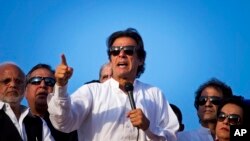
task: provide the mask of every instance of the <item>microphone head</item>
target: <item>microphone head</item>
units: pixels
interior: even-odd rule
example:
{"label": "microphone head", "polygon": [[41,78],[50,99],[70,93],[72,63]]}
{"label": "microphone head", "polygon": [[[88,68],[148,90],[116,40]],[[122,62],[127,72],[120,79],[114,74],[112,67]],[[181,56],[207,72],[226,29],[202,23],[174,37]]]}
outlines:
{"label": "microphone head", "polygon": [[133,91],[134,88],[132,83],[128,82],[126,82],[125,85],[125,91],[130,92],[128,91]]}

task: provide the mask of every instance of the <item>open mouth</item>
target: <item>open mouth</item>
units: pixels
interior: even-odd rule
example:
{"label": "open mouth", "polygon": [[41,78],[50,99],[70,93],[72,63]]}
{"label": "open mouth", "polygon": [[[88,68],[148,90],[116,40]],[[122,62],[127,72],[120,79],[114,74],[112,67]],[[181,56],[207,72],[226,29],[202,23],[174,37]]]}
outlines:
{"label": "open mouth", "polygon": [[118,67],[123,68],[128,66],[128,63],[124,62],[119,62],[117,65]]}

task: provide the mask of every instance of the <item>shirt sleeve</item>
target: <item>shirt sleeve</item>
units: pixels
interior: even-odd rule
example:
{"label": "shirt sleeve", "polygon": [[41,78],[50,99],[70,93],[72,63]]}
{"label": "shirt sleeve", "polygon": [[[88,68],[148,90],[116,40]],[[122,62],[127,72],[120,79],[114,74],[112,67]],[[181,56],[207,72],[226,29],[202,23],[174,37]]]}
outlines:
{"label": "shirt sleeve", "polygon": [[[158,105],[157,107],[158,111],[155,117],[151,119],[149,128],[145,132],[147,136],[150,140],[165,141],[175,141],[177,140],[176,135],[177,129],[178,131],[179,125],[178,120],[175,114],[169,104],[167,100],[165,100],[164,96],[161,91],[158,91],[158,98],[156,98]],[[153,116],[152,114],[151,116]]]}
{"label": "shirt sleeve", "polygon": [[48,106],[48,110],[50,114],[50,118],[51,122],[55,128],[63,132],[68,133],[78,129],[81,125],[81,124],[86,117],[90,110],[92,102],[92,97],[89,88],[85,85],[81,87],[75,92],[71,95],[69,96],[67,93],[67,85],[62,87],[57,85],[55,85],[54,89],[54,93],[50,94],[47,99]]}

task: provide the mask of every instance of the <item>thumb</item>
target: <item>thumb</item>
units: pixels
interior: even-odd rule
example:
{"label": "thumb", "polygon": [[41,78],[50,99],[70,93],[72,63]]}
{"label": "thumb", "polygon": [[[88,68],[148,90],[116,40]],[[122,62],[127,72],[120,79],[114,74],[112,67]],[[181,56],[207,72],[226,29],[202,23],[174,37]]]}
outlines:
{"label": "thumb", "polygon": [[61,57],[61,63],[62,65],[66,65],[67,67],[67,63],[66,58],[64,54],[62,54]]}

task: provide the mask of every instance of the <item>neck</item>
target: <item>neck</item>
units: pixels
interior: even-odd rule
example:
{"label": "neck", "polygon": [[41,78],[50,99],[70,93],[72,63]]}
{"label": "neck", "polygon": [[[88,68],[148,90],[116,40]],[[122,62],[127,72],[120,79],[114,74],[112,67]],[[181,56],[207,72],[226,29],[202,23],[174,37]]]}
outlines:
{"label": "neck", "polygon": [[11,108],[15,115],[18,120],[21,114],[21,105],[19,104],[13,103],[9,103]]}

